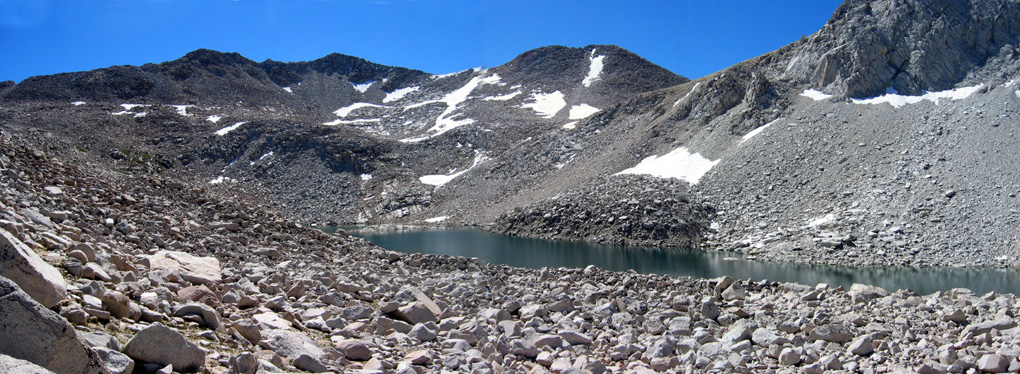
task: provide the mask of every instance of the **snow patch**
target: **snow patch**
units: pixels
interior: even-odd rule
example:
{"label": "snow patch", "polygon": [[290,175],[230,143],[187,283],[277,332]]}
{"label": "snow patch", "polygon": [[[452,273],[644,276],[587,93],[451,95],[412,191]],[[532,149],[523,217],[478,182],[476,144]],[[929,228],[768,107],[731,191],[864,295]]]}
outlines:
{"label": "snow patch", "polygon": [[823,92],[813,89],[807,89],[799,95],[810,98],[816,101],[826,100],[832,97],[834,95],[827,94]]}
{"label": "snow patch", "polygon": [[291,87],[289,86],[285,87],[281,88],[288,93],[293,93],[293,91]]}
{"label": "snow patch", "polygon": [[339,109],[333,112],[339,117],[344,118],[348,116],[352,112],[358,109],[366,107],[392,108],[393,107],[376,104],[371,103],[359,102],[350,105]]}
{"label": "snow patch", "polygon": [[562,128],[570,130],[575,129],[578,122],[579,121],[572,121],[563,125]]}
{"label": "snow patch", "polygon": [[896,109],[908,104],[914,104],[925,100],[933,102],[938,106],[939,100],[944,99],[960,100],[968,97],[982,88],[985,84],[980,84],[976,86],[963,87],[950,90],[935,92],[927,92],[918,96],[911,96],[899,95],[896,90],[891,87],[887,89],[887,94],[881,96],[863,99],[851,99],[855,104],[870,104],[875,105],[887,103]]}
{"label": "snow patch", "polygon": [[[458,127],[474,123],[474,119],[467,118],[463,119],[455,119],[454,111],[456,111],[458,105],[467,100],[471,92],[482,84],[495,84],[499,83],[501,78],[497,73],[487,77],[479,76],[474,77],[462,87],[446,95],[438,101],[446,104],[447,108],[437,118],[434,126],[427,130],[425,135],[413,138],[401,139],[400,142],[411,143],[416,143],[442,134]],[[416,106],[423,105],[430,102],[416,104]]]}
{"label": "snow patch", "polygon": [[590,62],[589,71],[586,77],[583,79],[582,84],[586,87],[590,87],[592,83],[600,79],[600,75],[604,67],[604,61],[605,55],[601,55],[596,57],[594,55],[597,50],[593,49],[589,57]]}
{"label": "snow patch", "polygon": [[75,106],[80,106],[86,104],[86,102],[84,101],[75,101],[71,103],[71,104]]}
{"label": "snow patch", "polygon": [[685,147],[681,147],[662,156],[653,155],[643,159],[637,166],[621,171],[615,175],[630,174],[642,174],[662,178],[674,178],[686,181],[691,184],[695,184],[713,167],[717,164],[719,160],[712,161],[696,153],[692,153]]}
{"label": "snow patch", "polygon": [[532,102],[523,104],[519,107],[527,109],[530,108],[536,112],[538,116],[546,118],[552,118],[567,104],[564,98],[564,94],[557,90],[547,94],[539,92],[533,93],[530,99]]}
{"label": "snow patch", "polygon": [[236,182],[236,180],[232,178],[221,176],[218,177],[208,182],[210,184],[220,184],[226,182]]}
{"label": "snow patch", "polygon": [[599,111],[600,109],[584,103],[572,106],[569,111],[569,119],[573,120],[577,120],[585,118]]}
{"label": "snow patch", "polygon": [[362,93],[364,93],[374,84],[373,80],[368,82],[360,84],[354,84],[352,81],[351,83],[354,89]]}
{"label": "snow patch", "polygon": [[374,177],[370,174],[361,174],[360,177],[361,180],[366,181],[370,180]]}
{"label": "snow patch", "polygon": [[140,113],[135,113],[134,116],[135,118],[139,118],[144,117],[149,113],[146,112],[138,112]]}
{"label": "snow patch", "polygon": [[187,109],[191,107],[194,107],[194,105],[170,105],[168,106],[174,107],[178,114],[182,116],[187,116]]}
{"label": "snow patch", "polygon": [[222,119],[224,117],[217,115],[211,115],[207,117],[207,121],[214,123],[216,123]]}
{"label": "snow patch", "polygon": [[383,103],[387,103],[400,100],[409,94],[420,90],[420,86],[413,86],[411,87],[402,88],[386,94],[388,95],[383,99]]}
{"label": "snow patch", "polygon": [[691,89],[691,90],[687,92],[684,96],[677,100],[673,105],[673,107],[675,107],[685,100],[697,89],[701,82],[697,82]]}
{"label": "snow patch", "polygon": [[216,131],[215,134],[219,136],[223,136],[232,131],[247,123],[246,121],[240,121],[242,122],[238,122],[233,125],[222,128]]}
{"label": "snow patch", "polygon": [[489,97],[484,98],[481,100],[490,101],[507,101],[512,99],[522,94],[522,91],[518,90],[508,94],[499,96]]}
{"label": "snow patch", "polygon": [[436,216],[438,217],[428,218],[430,219],[425,219],[424,222],[429,223],[437,223],[445,221],[451,217],[448,216]]}
{"label": "snow patch", "polygon": [[760,133],[770,126],[779,121],[779,119],[776,119],[745,134],[739,144],[743,143]]}
{"label": "snow patch", "polygon": [[254,165],[259,162],[268,157],[270,157],[274,155],[274,153],[275,152],[271,151],[265,154],[264,154],[257,159],[253,161],[250,162],[251,165]]}
{"label": "snow patch", "polygon": [[146,107],[151,105],[143,104],[123,104],[119,105],[124,109],[122,111],[110,113],[113,115],[125,115],[131,113],[132,110],[137,107]]}
{"label": "snow patch", "polygon": [[419,179],[421,183],[438,187],[444,185],[450,181],[471,170],[487,159],[480,152],[476,150],[476,156],[472,166],[459,172],[443,175],[429,175],[421,176]]}
{"label": "snow patch", "polygon": [[1020,78],[1015,78],[1003,84],[1003,87],[1011,87],[1015,85],[1019,82],[1020,82]]}

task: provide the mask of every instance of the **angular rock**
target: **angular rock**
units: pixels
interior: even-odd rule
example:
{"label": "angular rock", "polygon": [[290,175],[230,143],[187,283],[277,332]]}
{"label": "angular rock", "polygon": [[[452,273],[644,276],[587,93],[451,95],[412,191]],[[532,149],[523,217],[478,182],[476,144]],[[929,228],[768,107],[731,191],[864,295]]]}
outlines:
{"label": "angular rock", "polygon": [[16,283],[4,277],[0,277],[0,341],[0,352],[11,357],[28,361],[58,373],[105,373],[105,368],[97,355],[78,338],[72,325],[51,310],[45,307],[19,288]]}
{"label": "angular rock", "polygon": [[573,331],[562,331],[558,334],[565,342],[571,345],[587,345],[592,343],[592,339],[586,335]]}
{"label": "angular rock", "polygon": [[791,348],[784,348],[781,352],[779,356],[779,363],[786,366],[795,365],[801,362],[802,359],[800,354]]}
{"label": "angular rock", "polygon": [[288,330],[268,330],[262,331],[263,339],[259,342],[259,346],[270,350],[283,357],[290,359],[294,359],[303,354],[307,354],[318,359],[324,355],[324,351],[316,345],[315,341],[307,335],[298,331]]}
{"label": "angular rock", "polygon": [[392,313],[393,317],[397,319],[402,320],[412,325],[420,323],[433,322],[437,322],[438,318],[426,304],[421,302],[415,302],[400,308],[396,311]]}
{"label": "angular rock", "polygon": [[213,308],[221,306],[221,302],[215,293],[203,284],[204,285],[192,286],[183,288],[177,291],[178,298],[183,302],[191,301],[205,304]]}
{"label": "angular rock", "polygon": [[131,374],[133,371],[136,363],[128,356],[116,350],[102,347],[96,347],[94,349],[108,370],[114,374]]}
{"label": "angular rock", "polygon": [[341,340],[335,344],[336,347],[342,349],[345,353],[347,359],[357,361],[366,361],[372,358],[372,352],[367,343],[361,340],[351,339]]}
{"label": "angular rock", "polygon": [[134,359],[143,363],[149,363],[163,365],[172,365],[176,371],[187,372],[199,371],[205,365],[205,352],[193,343],[189,341],[177,331],[158,323],[154,323],[139,332],[129,340],[124,349],[124,353]]}
{"label": "angular rock", "polygon": [[192,316],[196,318],[198,323],[203,327],[215,330],[222,328],[222,323],[219,314],[213,309],[207,305],[203,304],[187,304],[175,309],[173,315],[177,317],[184,317],[188,319],[187,317]]}
{"label": "angular rock", "polygon": [[99,347],[108,348],[113,350],[120,351],[120,343],[112,336],[106,333],[100,332],[79,332],[79,337],[83,339],[87,345],[94,348]]}
{"label": "angular rock", "polygon": [[849,342],[853,337],[853,331],[846,325],[839,323],[830,323],[813,328],[809,335],[809,339],[814,340],[822,340],[837,343],[842,343]]}
{"label": "angular rock", "polygon": [[875,348],[873,342],[873,334],[867,334],[853,340],[849,346],[847,347],[847,351],[851,353],[856,355],[863,356],[869,355],[874,352]]}
{"label": "angular rock", "polygon": [[0,276],[8,278],[15,283],[26,293],[47,308],[51,308],[56,305],[67,296],[67,286],[59,270],[48,264],[30,248],[7,231],[0,228]]}
{"label": "angular rock", "polygon": [[850,287],[849,294],[856,294],[862,296],[864,299],[869,300],[889,296],[890,292],[880,287],[855,283]]}
{"label": "angular rock", "polygon": [[1004,356],[996,354],[984,354],[977,362],[977,369],[986,373],[999,373],[1006,372],[1010,365],[1010,359]]}
{"label": "angular rock", "polygon": [[105,310],[109,311],[112,316],[117,318],[124,319],[128,318],[131,314],[131,310],[130,306],[131,302],[129,298],[123,294],[117,291],[108,291],[102,295],[102,303]]}
{"label": "angular rock", "polygon": [[414,325],[408,334],[409,337],[416,339],[422,342],[427,342],[435,340],[437,337],[437,332],[430,328],[425,324],[419,323]]}
{"label": "angular rock", "polygon": [[152,255],[143,257],[147,265],[150,270],[157,270],[164,269],[173,272],[179,271],[185,280],[197,284],[203,284],[219,282],[222,278],[219,260],[214,257],[203,257],[195,256],[185,252],[173,251],[159,251]]}
{"label": "angular rock", "polygon": [[328,371],[328,367],[315,357],[306,353],[302,353],[295,358],[292,362],[292,365],[296,368],[307,372],[318,373],[322,373]]}
{"label": "angular rock", "polygon": [[251,353],[246,352],[233,356],[229,360],[230,372],[236,374],[257,374],[259,367],[259,363],[257,357]]}

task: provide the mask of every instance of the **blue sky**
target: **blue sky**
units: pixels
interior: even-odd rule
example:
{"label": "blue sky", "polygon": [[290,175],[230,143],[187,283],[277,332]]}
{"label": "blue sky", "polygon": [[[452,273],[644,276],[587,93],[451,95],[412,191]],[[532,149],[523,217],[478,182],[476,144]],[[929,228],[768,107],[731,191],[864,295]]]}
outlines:
{"label": "blue sky", "polygon": [[176,59],[199,47],[239,53],[253,60],[301,61],[313,60],[334,52],[361,57],[377,63],[423,70],[430,73],[447,73],[480,66],[497,66],[530,49],[551,45],[581,47],[592,44],[616,44],[678,74],[696,78],[767,52],[812,33],[824,25],[841,0],[744,0],[716,1],[648,0],[607,1],[591,0],[492,0],[470,1],[438,0],[95,0],[0,0],[0,80],[20,81],[29,76],[95,69],[113,65],[155,63]]}

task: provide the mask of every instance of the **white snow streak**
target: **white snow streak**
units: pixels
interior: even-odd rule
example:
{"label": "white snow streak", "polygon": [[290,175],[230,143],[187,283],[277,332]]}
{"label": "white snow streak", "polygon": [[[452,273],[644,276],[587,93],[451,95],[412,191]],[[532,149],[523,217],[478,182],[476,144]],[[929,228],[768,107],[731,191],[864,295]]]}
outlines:
{"label": "white snow streak", "polygon": [[354,84],[352,81],[351,83],[354,89],[362,93],[364,93],[374,84],[373,80],[368,82],[360,84]]}
{"label": "white snow streak", "polygon": [[134,116],[136,118],[144,117],[149,113],[145,112],[138,112],[140,113],[135,113]]}
{"label": "white snow streak", "polygon": [[219,136],[222,136],[238,128],[246,123],[248,123],[244,121],[240,122],[238,122],[233,125],[222,128],[216,131],[215,134]]}
{"label": "white snow streak", "polygon": [[599,111],[600,109],[584,103],[572,106],[569,111],[569,119],[573,120],[577,120],[585,118]]}
{"label": "white snow streak", "polygon": [[745,134],[739,144],[743,143],[760,133],[770,126],[779,121],[779,119],[776,119]]}
{"label": "white snow streak", "polygon": [[652,155],[642,160],[639,164],[632,168],[624,170],[615,175],[628,174],[643,174],[661,178],[674,178],[686,181],[691,184],[697,184],[701,177],[719,162],[719,160],[712,161],[704,157],[697,153],[692,153],[685,147],[681,147],[662,156]]}
{"label": "white snow streak", "polygon": [[483,98],[483,100],[488,101],[505,101],[510,100],[522,94],[522,91],[518,90],[511,93],[505,95],[490,97]]}
{"label": "white snow streak", "polygon": [[410,93],[420,90],[420,86],[413,86],[399,89],[389,93],[388,92],[386,96],[383,100],[383,103],[387,103],[400,100]]}
{"label": "white snow streak", "polygon": [[254,165],[259,162],[268,157],[270,157],[274,155],[274,152],[272,151],[269,152],[261,156],[257,159],[250,162],[251,165]]}
{"label": "white snow streak", "polygon": [[360,177],[361,180],[366,181],[370,180],[374,177],[370,174],[361,174]]}
{"label": "white snow streak", "polygon": [[586,87],[590,87],[592,83],[600,79],[600,75],[604,67],[604,61],[605,55],[595,57],[594,55],[597,50],[593,49],[589,57],[590,62],[589,71],[586,77],[583,79],[582,84]]}
{"label": "white snow streak", "polygon": [[537,92],[533,93],[530,99],[534,101],[533,102],[522,104],[520,107],[525,109],[529,108],[535,111],[539,117],[552,118],[567,104],[564,98],[564,94],[557,90],[548,94]]}
{"label": "white snow streak", "polygon": [[207,117],[207,121],[214,123],[216,123],[222,119],[224,117],[217,115],[211,115]]}
{"label": "white snow streak", "polygon": [[421,183],[438,187],[444,185],[450,181],[471,170],[487,159],[478,151],[476,151],[476,156],[472,166],[459,172],[443,175],[429,175],[421,176],[419,179]]}
{"label": "white snow streak", "polygon": [[391,107],[377,104],[360,102],[338,109],[333,113],[339,117],[345,118],[352,112],[358,109],[366,107],[393,108]]}
{"label": "white snow streak", "polygon": [[281,88],[287,92],[292,93],[293,93],[293,91],[291,87],[289,86]]}
{"label": "white snow streak", "polygon": [[834,95],[827,94],[823,92],[813,89],[807,89],[799,95],[810,98],[816,101],[826,100],[832,97]]}
{"label": "white snow streak", "polygon": [[75,101],[71,103],[71,104],[75,106],[80,106],[86,104],[86,102],[84,101]]}
{"label": "white snow streak", "polygon": [[377,118],[372,119],[362,119],[348,120],[338,119],[331,121],[323,123],[323,125],[328,126],[334,126],[344,124],[356,124],[377,123],[381,120]]}
{"label": "white snow streak", "polygon": [[685,100],[697,89],[701,82],[697,82],[691,89],[691,90],[687,92],[684,96],[677,100],[673,105],[673,107],[675,107]]}
{"label": "white snow streak", "polygon": [[430,219],[425,219],[424,222],[429,223],[437,223],[442,222],[450,218],[449,216],[436,216],[438,217],[428,218]]}
{"label": "white snow streak", "polygon": [[563,125],[562,128],[570,130],[575,129],[578,122],[579,121],[572,121]]}
{"label": "white snow streak", "polygon": [[118,112],[110,113],[113,115],[122,115],[129,114],[134,108],[139,107],[146,107],[151,105],[143,104],[121,104],[121,107],[125,109],[123,110]]}
{"label": "white snow streak", "polygon": [[896,109],[908,104],[914,104],[925,100],[933,102],[938,105],[940,99],[946,99],[959,100],[967,98],[985,85],[981,84],[976,86],[965,87],[949,90],[937,92],[926,92],[922,95],[916,96],[909,96],[899,95],[894,88],[889,88],[887,94],[877,97],[862,99],[851,99],[855,104],[871,104],[875,105],[887,103]]}
{"label": "white snow streak", "polygon": [[[496,84],[500,82],[500,78],[497,73],[487,77],[477,76],[473,78],[462,87],[446,95],[438,101],[447,104],[447,109],[437,117],[434,126],[426,131],[426,135],[412,138],[402,139],[399,141],[407,143],[416,143],[442,134],[455,128],[473,123],[476,121],[470,118],[460,119],[454,119],[454,112],[459,104],[467,100],[471,92],[482,84]],[[418,103],[413,107],[426,104],[431,102]]]}

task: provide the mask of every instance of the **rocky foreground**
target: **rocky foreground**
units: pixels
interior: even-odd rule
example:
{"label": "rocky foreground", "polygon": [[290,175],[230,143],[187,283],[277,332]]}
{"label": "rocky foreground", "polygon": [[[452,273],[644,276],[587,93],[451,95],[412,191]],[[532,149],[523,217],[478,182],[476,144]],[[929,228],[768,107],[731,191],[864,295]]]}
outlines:
{"label": "rocky foreground", "polygon": [[349,236],[324,234],[247,204],[222,199],[163,177],[122,175],[91,164],[62,162],[5,135],[0,140],[0,250],[0,372],[57,373],[205,372],[212,373],[321,372],[407,373],[452,372],[503,373],[710,372],[1020,372],[1020,331],[1015,320],[1020,303],[1015,295],[977,294],[964,289],[926,295],[855,285],[850,289],[725,278],[710,280],[611,272],[595,268],[533,270],[486,264],[472,259],[390,252]]}

